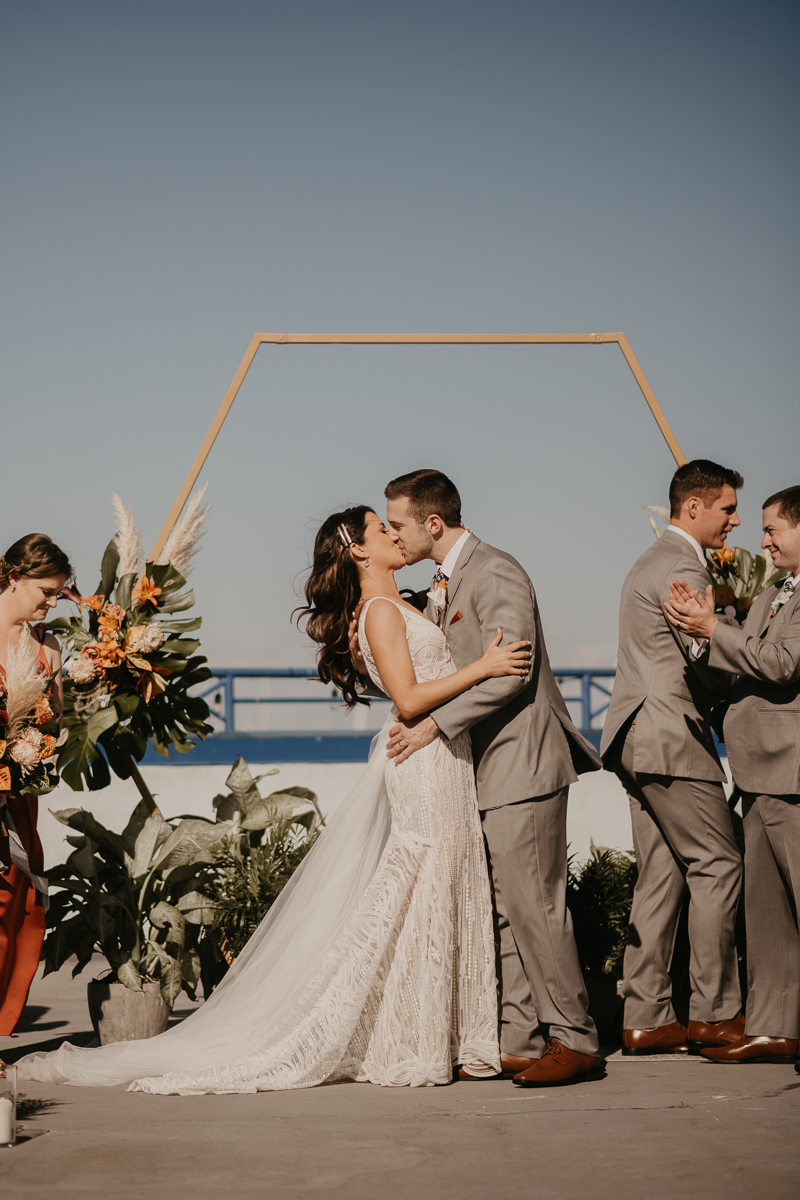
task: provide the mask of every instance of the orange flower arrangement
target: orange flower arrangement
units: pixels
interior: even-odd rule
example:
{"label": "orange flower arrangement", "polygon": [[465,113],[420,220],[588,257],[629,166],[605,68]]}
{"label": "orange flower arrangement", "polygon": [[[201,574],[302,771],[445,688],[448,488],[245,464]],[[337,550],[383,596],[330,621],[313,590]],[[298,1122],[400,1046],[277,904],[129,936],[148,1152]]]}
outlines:
{"label": "orange flower arrangement", "polygon": [[97,594],[87,597],[82,597],[79,602],[81,607],[86,607],[97,612],[101,612],[106,602],[106,598],[102,595]]}
{"label": "orange flower arrangement", "polygon": [[147,603],[151,603],[156,607],[158,603],[157,597],[162,594],[162,589],[155,586],[155,580],[149,580],[144,573],[138,586],[132,590],[132,595],[141,606]]}
{"label": "orange flower arrangement", "polygon": [[770,556],[765,554],[753,554],[741,547],[733,548],[724,543],[720,550],[707,553],[708,571],[714,584],[714,599],[718,620],[735,627],[741,625],[745,620],[754,600],[767,585],[780,579],[782,573],[776,572]]}

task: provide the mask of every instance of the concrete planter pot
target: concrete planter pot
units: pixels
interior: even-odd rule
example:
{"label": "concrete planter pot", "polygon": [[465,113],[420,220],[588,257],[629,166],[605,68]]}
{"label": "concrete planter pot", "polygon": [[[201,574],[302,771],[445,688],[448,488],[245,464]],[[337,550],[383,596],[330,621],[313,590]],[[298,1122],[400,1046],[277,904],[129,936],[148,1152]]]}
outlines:
{"label": "concrete planter pot", "polygon": [[123,1041],[140,1040],[155,1036],[165,1031],[171,1011],[162,998],[159,982],[143,982],[143,992],[135,992],[116,980],[92,980],[87,986],[87,994],[90,1018],[94,1029],[102,1045]]}

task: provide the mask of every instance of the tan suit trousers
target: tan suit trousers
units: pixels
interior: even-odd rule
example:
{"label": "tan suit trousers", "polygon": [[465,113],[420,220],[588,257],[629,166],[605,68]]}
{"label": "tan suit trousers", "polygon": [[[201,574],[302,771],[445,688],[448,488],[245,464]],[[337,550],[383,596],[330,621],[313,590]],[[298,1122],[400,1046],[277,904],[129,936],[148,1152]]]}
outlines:
{"label": "tan suit trousers", "polygon": [[567,856],[566,819],[568,791],[566,787],[549,795],[481,812],[494,894],[495,910],[500,949],[499,975],[502,993],[500,1044],[502,1052],[539,1058],[545,1051],[547,1037],[557,1037],[566,1048],[590,1055],[598,1054],[598,1035],[588,1011],[588,998],[579,962],[566,895]]}
{"label": "tan suit trousers", "polygon": [[721,783],[638,773],[634,769],[635,719],[615,759],[614,767],[629,795],[634,845],[639,875],[634,893],[629,935],[623,966],[624,1028],[654,1028],[675,1022],[670,971],[680,913],[687,889],[689,896],[690,981],[691,985],[690,1019],[707,1022],[730,1019],[740,1011],[741,1003],[734,925],[742,876],[741,857],[735,842],[730,813]]}
{"label": "tan suit trousers", "polygon": [[800,935],[798,931],[798,913],[800,909],[800,797],[745,794],[743,801],[745,842],[745,912],[747,939],[748,993],[746,1012],[746,1031],[747,1035],[800,1039]]}

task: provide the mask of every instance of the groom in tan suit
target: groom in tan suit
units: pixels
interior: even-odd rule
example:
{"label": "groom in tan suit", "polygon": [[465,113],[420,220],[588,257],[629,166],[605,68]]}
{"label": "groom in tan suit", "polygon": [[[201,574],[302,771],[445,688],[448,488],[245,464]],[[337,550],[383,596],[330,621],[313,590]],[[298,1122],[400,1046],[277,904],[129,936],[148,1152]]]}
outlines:
{"label": "groom in tan suit", "polygon": [[533,584],[518,562],[462,528],[459,491],[442,472],[422,469],[392,481],[387,488],[387,523],[410,563],[432,558],[438,567],[427,601],[427,613],[442,628],[457,668],[478,659],[501,627],[505,640],[528,639],[532,644],[532,665],[528,676],[487,680],[417,722],[398,721],[392,732],[389,753],[399,761],[440,735],[451,738],[468,729],[471,733],[479,804],[491,872],[500,937],[501,1011],[501,1060],[504,1073],[521,1086],[538,1087],[577,1082],[602,1075],[596,1029],[587,1009],[588,1002],[565,898],[567,864],[566,815],[568,789],[581,772],[600,769],[599,757],[573,724],[550,668]]}
{"label": "groom in tan suit", "polygon": [[747,936],[748,990],[745,1025],[737,1042],[703,1051],[705,1058],[728,1063],[795,1061],[800,1053],[800,810],[800,485],[769,496],[763,507],[763,547],[786,577],[757,596],[742,629],[718,623],[711,594],[690,588],[685,580],[675,581],[667,611],[671,620],[697,638],[707,639],[709,666],[734,675],[732,701],[724,722],[725,741],[734,782],[742,793],[745,842],[745,912]]}
{"label": "groom in tan suit", "polygon": [[[624,1020],[623,1054],[686,1052],[691,1041],[698,1047],[734,1041],[743,1030],[734,925],[741,880],[741,861],[723,788],[725,777],[713,741],[710,720],[714,681],[692,657],[691,640],[669,623],[664,611],[672,579],[681,575],[702,591],[710,580],[705,568],[705,550],[722,546],[729,531],[738,525],[736,489],[742,486],[741,475],[707,460],[695,460],[677,469],[670,485],[670,528],[636,561],[622,588],[617,672],[601,741],[603,764],[615,771],[628,792],[639,877],[635,889],[623,969]],[[689,895],[690,978],[692,991],[688,1029],[677,1021],[672,1003],[670,968],[680,912],[687,888]]]}

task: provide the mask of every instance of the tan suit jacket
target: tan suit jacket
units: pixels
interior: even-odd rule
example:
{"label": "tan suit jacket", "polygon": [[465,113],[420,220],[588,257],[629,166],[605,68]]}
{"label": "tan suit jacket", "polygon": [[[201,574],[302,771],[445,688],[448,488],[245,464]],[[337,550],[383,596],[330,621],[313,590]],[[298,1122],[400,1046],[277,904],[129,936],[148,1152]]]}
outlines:
{"label": "tan suit jacket", "polygon": [[689,543],[676,533],[667,532],[636,561],[624,583],[621,597],[617,672],[601,741],[601,757],[610,767],[619,748],[611,746],[632,715],[637,713],[633,770],[637,773],[653,774],[703,781],[723,782],[725,778],[714,743],[709,719],[715,692],[724,693],[726,687],[716,684],[704,665],[693,661],[690,641],[671,626],[663,610],[673,578],[684,578],[692,587],[704,591],[710,580]]}
{"label": "tan suit jacket", "polygon": [[776,796],[800,794],[800,588],[778,611],[770,621],[770,607],[779,589],[779,585],[768,588],[757,597],[742,628],[717,624],[710,643],[709,665],[713,668],[737,674],[731,704],[724,721],[725,744],[734,781],[742,791]]}
{"label": "tan suit jacket", "polygon": [[[447,586],[447,606],[442,625],[453,659],[459,669],[479,658],[502,626],[504,644],[527,638],[532,644],[532,665],[528,675],[487,679],[434,711],[433,716],[443,734],[449,739],[467,730],[471,732],[479,805],[483,811],[551,794],[576,781],[578,774],[602,767],[595,750],[574,726],[550,667],[534,588],[524,569],[510,556],[470,535],[462,548]],[[436,613],[430,602],[426,614],[434,620]]]}

